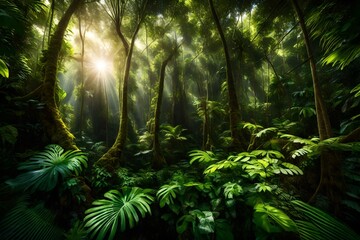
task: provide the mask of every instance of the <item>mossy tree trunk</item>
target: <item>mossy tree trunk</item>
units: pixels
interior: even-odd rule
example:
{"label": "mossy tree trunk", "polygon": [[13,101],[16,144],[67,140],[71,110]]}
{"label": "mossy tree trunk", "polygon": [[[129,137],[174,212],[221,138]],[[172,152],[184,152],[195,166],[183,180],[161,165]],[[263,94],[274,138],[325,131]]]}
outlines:
{"label": "mossy tree trunk", "polygon": [[236,91],[231,62],[230,56],[227,43],[217,14],[212,0],[208,0],[213,18],[222,42],[226,63],[226,78],[228,94],[229,107],[230,129],[232,141],[232,147],[237,150],[241,150],[243,144],[241,141],[241,137],[239,128],[240,118],[240,109],[238,103]]}
{"label": "mossy tree trunk", "polygon": [[158,169],[166,165],[166,161],[162,153],[159,137],[160,131],[160,121],[162,102],[164,85],[165,75],[166,66],[173,56],[177,50],[177,48],[173,50],[173,51],[162,63],[160,73],[158,90],[155,111],[154,121],[153,140],[153,151],[152,166],[154,169]]}
{"label": "mossy tree trunk", "polygon": [[[304,38],[304,40],[310,64],[313,86],[315,102],[317,123],[320,140],[324,140],[332,137],[332,130],[328,114],[322,94],[318,76],[317,73],[316,63],[311,46],[309,34],[305,22],[303,13],[299,6],[297,0],[292,0],[293,6],[298,18]],[[330,151],[326,151],[322,153],[320,164],[320,181],[316,190],[315,193],[310,200],[312,200],[322,187],[323,187],[334,207],[337,207],[340,201],[343,188],[343,183],[341,169],[341,158],[337,153]]]}
{"label": "mossy tree trunk", "polygon": [[115,16],[112,17],[115,25],[116,31],[124,47],[126,59],[123,77],[123,82],[122,89],[122,96],[119,90],[119,100],[121,104],[121,109],[120,124],[118,133],[115,141],[111,148],[96,162],[96,165],[104,167],[111,171],[118,166],[120,162],[122,157],[122,153],[125,146],[127,136],[128,114],[128,88],[132,56],[136,38],[140,28],[142,22],[145,16],[145,11],[147,4],[148,0],[145,0],[140,14],[139,15],[139,19],[135,29],[133,33],[129,44],[126,38],[121,29],[122,19],[124,12],[124,6],[120,7],[121,4],[125,4],[125,2],[119,3],[120,4],[118,9],[115,9]]}
{"label": "mossy tree trunk", "polygon": [[74,142],[74,136],[72,135],[62,119],[56,102],[56,97],[57,77],[56,79],[58,64],[58,59],[66,29],[73,14],[81,7],[85,0],[73,0],[60,20],[54,33],[50,41],[46,55],[45,71],[44,76],[44,82],[42,88],[41,99],[45,104],[41,117],[43,125],[47,135],[50,139],[51,143],[56,143],[60,145],[65,149],[77,149],[77,148]]}

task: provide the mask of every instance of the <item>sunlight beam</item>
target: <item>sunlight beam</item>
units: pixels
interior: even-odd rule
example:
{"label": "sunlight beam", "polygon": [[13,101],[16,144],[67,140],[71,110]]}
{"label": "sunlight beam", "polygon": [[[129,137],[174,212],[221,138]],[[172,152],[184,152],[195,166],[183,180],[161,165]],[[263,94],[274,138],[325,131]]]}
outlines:
{"label": "sunlight beam", "polygon": [[95,70],[97,71],[95,72],[102,73],[107,72],[109,68],[109,62],[104,59],[100,58],[98,59],[97,59],[93,62]]}

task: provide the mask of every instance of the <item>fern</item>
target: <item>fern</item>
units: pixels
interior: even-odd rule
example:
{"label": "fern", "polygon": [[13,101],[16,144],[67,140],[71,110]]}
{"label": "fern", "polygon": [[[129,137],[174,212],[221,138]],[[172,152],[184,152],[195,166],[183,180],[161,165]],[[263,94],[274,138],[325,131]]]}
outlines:
{"label": "fern", "polygon": [[209,166],[204,172],[204,174],[209,174],[221,169],[233,168],[239,165],[235,162],[227,160],[223,160]]}
{"label": "fern", "polygon": [[[294,174],[299,175],[303,175],[303,172],[300,168],[293,164],[287,162],[283,162],[280,164],[286,167],[286,169],[282,168],[280,168],[280,171],[284,174],[290,173],[288,174],[292,175]],[[285,173],[286,171],[288,173]],[[284,170],[285,172],[283,172]]]}
{"label": "fern", "polygon": [[241,161],[242,162],[246,162],[252,159],[257,158],[255,157],[257,156],[252,153],[246,152],[242,152],[235,156],[230,156],[229,155],[228,160],[231,160],[235,162]]}
{"label": "fern", "polygon": [[194,150],[190,152],[189,156],[191,157],[190,162],[190,164],[192,164],[197,161],[201,163],[202,162],[209,162],[217,160],[214,153],[210,151]]}
{"label": "fern", "polygon": [[270,133],[275,133],[279,130],[278,129],[274,127],[269,127],[271,128],[267,128],[260,131],[256,134],[256,137],[261,138],[261,137]]}
{"label": "fern", "polygon": [[311,147],[305,146],[299,149],[294,150],[292,153],[291,157],[294,159],[298,157],[304,156],[309,154],[313,152],[313,149]]}
{"label": "fern", "polygon": [[253,133],[257,130],[259,129],[263,129],[264,128],[260,125],[258,125],[250,123],[245,123],[243,127],[244,128],[248,130],[252,133]]}
{"label": "fern", "polygon": [[286,138],[290,140],[291,142],[296,143],[302,144],[305,145],[315,145],[318,141],[319,143],[319,138],[315,138],[309,139],[300,138],[300,137],[289,134],[280,134],[280,138]]}
{"label": "fern", "polygon": [[108,191],[104,196],[106,199],[97,200],[93,202],[93,207],[85,211],[86,216],[84,217],[85,226],[91,234],[91,238],[97,237],[97,239],[114,239],[120,224],[120,231],[126,231],[127,227],[132,228],[140,221],[139,214],[144,218],[147,213],[151,214],[150,204],[154,201],[153,197],[149,194],[149,190],[144,190],[140,188],[123,188],[121,192],[113,190]]}

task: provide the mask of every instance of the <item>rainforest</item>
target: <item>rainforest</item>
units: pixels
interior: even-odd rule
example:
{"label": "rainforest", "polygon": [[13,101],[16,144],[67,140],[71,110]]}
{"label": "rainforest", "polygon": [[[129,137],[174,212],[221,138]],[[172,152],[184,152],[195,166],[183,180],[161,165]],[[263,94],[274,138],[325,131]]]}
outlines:
{"label": "rainforest", "polygon": [[240,239],[273,240],[291,239],[308,240],[360,240],[360,2],[353,0],[46,0],[0,0],[0,238],[4,240],[49,240],[112,239],[155,240],[159,239],[200,240],[235,240]]}

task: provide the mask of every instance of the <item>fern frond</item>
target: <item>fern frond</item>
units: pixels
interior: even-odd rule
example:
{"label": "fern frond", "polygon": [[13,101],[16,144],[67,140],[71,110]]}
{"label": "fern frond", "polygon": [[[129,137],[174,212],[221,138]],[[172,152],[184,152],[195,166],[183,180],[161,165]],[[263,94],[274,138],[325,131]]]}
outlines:
{"label": "fern frond", "polygon": [[201,163],[202,162],[209,162],[217,160],[214,153],[210,151],[195,150],[191,150],[193,151],[190,151],[189,156],[191,157],[190,161],[190,165],[191,164],[197,161]]}
{"label": "fern frond", "polygon": [[238,163],[231,161],[227,160],[223,160],[211,165],[207,168],[205,169],[204,174],[209,174],[219,170],[222,169],[232,168],[238,166]]}
{"label": "fern frond", "polygon": [[243,126],[243,128],[247,129],[248,130],[252,133],[259,129],[263,129],[264,128],[260,125],[255,124],[251,123],[247,122],[249,123],[245,123]]}
{"label": "fern frond", "polygon": [[264,135],[266,135],[270,133],[276,133],[278,130],[279,129],[274,127],[271,127],[264,129],[260,131],[256,134],[256,137],[260,138],[261,137]]}

